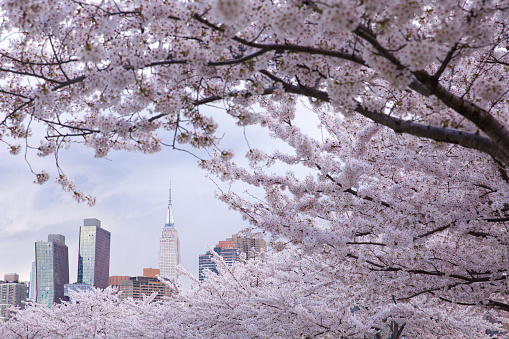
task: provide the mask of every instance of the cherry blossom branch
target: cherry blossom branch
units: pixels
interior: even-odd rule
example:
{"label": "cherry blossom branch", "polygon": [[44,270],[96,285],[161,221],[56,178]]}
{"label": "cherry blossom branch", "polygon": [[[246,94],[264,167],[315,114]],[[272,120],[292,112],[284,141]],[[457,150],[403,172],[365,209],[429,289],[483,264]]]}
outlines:
{"label": "cherry blossom branch", "polygon": [[36,74],[35,72],[17,71],[17,70],[0,67],[0,72],[10,73],[25,76],[38,78],[48,82],[57,84],[61,85],[67,83],[62,81],[61,81],[50,78],[45,76],[41,74]]}
{"label": "cherry blossom branch", "polygon": [[509,221],[509,217],[501,217],[497,218],[486,218],[482,220],[484,220],[488,222],[505,222]]}
{"label": "cherry blossom branch", "polygon": [[434,81],[438,81],[443,72],[445,71],[448,65],[457,49],[458,45],[458,43],[457,43],[453,45],[443,61],[442,62],[439,69],[437,71],[432,77]]}
{"label": "cherry blossom branch", "polygon": [[57,66],[66,64],[70,63],[79,62],[79,60],[77,59],[58,60],[57,62],[35,62],[27,60],[23,60],[15,58],[12,56],[4,53],[0,53],[0,56],[7,58],[21,65],[46,66]]}
{"label": "cherry blossom branch", "polygon": [[368,118],[374,121],[392,129],[397,133],[404,133],[437,141],[450,143],[477,150],[490,155],[495,158],[499,159],[509,165],[509,153],[504,151],[492,140],[477,133],[473,133],[440,127],[436,127],[429,125],[423,125],[393,117],[377,112],[371,111],[364,108],[359,104],[354,110]]}
{"label": "cherry blossom branch", "polygon": [[[477,150],[490,155],[495,158],[499,159],[506,164],[509,164],[509,155],[495,142],[488,138],[478,134],[441,127],[436,127],[428,125],[424,125],[389,116],[382,113],[369,110],[364,107],[358,102],[354,110],[364,116],[375,122],[385,126],[393,130],[397,133],[404,133],[441,142],[446,142]],[[312,98],[318,99],[322,101],[329,102],[329,97],[327,92],[310,87],[301,85],[299,86],[291,84],[265,70],[259,71],[272,80],[283,85],[286,92],[303,95]]]}
{"label": "cherry blossom branch", "polygon": [[[358,104],[356,111],[376,122],[392,129],[398,133],[405,133],[438,141],[451,143],[478,150],[491,155],[507,164],[509,163],[509,157],[506,152],[494,146],[494,142],[487,138],[472,133],[449,129],[423,125],[391,117],[384,114],[367,110]],[[260,50],[244,57],[225,61],[208,63],[209,66],[231,65],[237,63],[241,63],[272,50],[277,51],[290,51],[331,56],[353,61],[364,66],[364,61],[358,57],[334,51],[294,45],[260,44],[249,42],[239,38],[233,39],[250,47],[260,48]],[[265,75],[274,80],[282,83],[288,92],[305,95],[309,97],[319,98],[324,101],[328,101],[327,93],[308,87],[291,85],[265,71],[260,71]],[[38,77],[44,80],[59,84],[52,90],[58,90],[65,87],[85,80],[87,76],[81,76],[65,81],[60,81],[36,74],[6,69],[0,69],[2,71]],[[402,67],[399,61],[382,47],[368,30],[359,26],[354,33],[367,40],[380,51],[392,62]],[[151,67],[160,65],[186,63],[186,61],[171,60],[152,63],[145,67]],[[479,121],[487,120],[486,125],[494,124],[494,120],[488,113],[486,118]],[[197,20],[218,29],[199,16],[195,16]],[[203,101],[204,103],[219,100],[219,95]],[[165,115],[161,114],[150,118],[151,122]],[[496,124],[489,129],[500,129],[501,124]],[[454,48],[448,56],[450,59]],[[504,140],[499,135],[499,140]],[[509,142],[507,146],[509,151]]]}
{"label": "cherry blossom branch", "polygon": [[414,240],[420,239],[436,233],[440,232],[449,228],[454,224],[452,223],[450,224],[444,225],[435,229],[429,231],[423,234],[414,237]]}
{"label": "cherry blossom branch", "polygon": [[[318,55],[329,56],[351,61],[352,61],[360,65],[365,65],[364,60],[356,55],[344,53],[339,51],[317,48],[309,46],[303,46],[292,44],[262,44],[248,41],[237,36],[233,36],[232,40],[240,43],[243,45],[259,49],[268,52],[268,51],[285,52],[289,51],[294,52],[299,52],[314,55],[312,54]],[[202,15],[194,14],[193,18],[216,31],[220,31],[223,29],[215,25],[205,19]]]}
{"label": "cherry blossom branch", "polygon": [[[470,102],[454,94],[439,83],[437,77],[430,76],[427,72],[423,70],[411,72],[426,89],[444,103],[444,104],[472,122],[490,138],[500,149],[493,152],[500,155],[495,157],[503,161],[507,165],[509,165],[509,157],[506,155],[509,154],[509,130],[501,123],[485,110]],[[355,34],[367,41],[382,55],[388,60],[396,66],[401,69],[405,68],[399,60],[376,40],[376,36],[367,28],[360,25],[354,31]],[[453,49],[448,56],[450,60],[454,51]],[[465,147],[478,149],[475,147],[463,146]],[[415,88],[416,92],[421,92]]]}
{"label": "cherry blossom branch", "polygon": [[[505,154],[509,154],[509,130],[485,110],[470,102],[469,102],[454,94],[440,84],[433,81],[432,77],[428,75],[425,71],[419,71],[414,73],[421,83],[427,87],[433,95],[440,99],[443,103],[472,122],[490,138],[501,150],[495,153]],[[507,156],[500,158],[495,155],[494,157],[498,158],[508,166]]]}

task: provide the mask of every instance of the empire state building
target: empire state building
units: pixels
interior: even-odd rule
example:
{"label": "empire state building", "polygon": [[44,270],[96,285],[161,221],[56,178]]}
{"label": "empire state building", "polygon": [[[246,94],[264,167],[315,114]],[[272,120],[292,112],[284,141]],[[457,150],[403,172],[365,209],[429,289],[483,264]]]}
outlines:
{"label": "empire state building", "polygon": [[176,271],[176,266],[180,264],[180,244],[177,230],[174,225],[171,195],[171,188],[170,190],[168,208],[168,213],[166,223],[162,231],[162,235],[160,239],[159,256],[159,263],[160,275],[162,278],[173,279],[177,279],[178,275]]}

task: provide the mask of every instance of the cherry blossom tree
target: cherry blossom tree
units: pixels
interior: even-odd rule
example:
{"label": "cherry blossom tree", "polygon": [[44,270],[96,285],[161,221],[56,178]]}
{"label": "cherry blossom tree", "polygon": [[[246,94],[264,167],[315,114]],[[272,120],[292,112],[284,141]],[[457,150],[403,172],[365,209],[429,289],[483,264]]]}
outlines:
{"label": "cherry blossom tree", "polygon": [[90,291],[72,294],[72,301],[54,305],[50,310],[44,305],[34,304],[19,312],[16,318],[2,324],[0,331],[2,338],[140,338],[293,338],[297,337],[352,338],[373,338],[375,333],[384,338],[395,334],[394,325],[399,323],[407,338],[482,338],[491,325],[486,323],[476,310],[452,304],[429,303],[423,304],[421,300],[414,300],[404,305],[380,303],[377,296],[364,286],[354,284],[346,273],[337,271],[333,266],[340,265],[338,258],[327,256],[304,256],[300,248],[291,247],[283,251],[264,255],[260,258],[229,266],[218,257],[219,276],[208,270],[206,280],[185,294],[174,288],[175,295],[164,301],[154,301],[154,296],[148,296],[143,300],[119,299],[116,291],[112,289]]}
{"label": "cherry blossom tree", "polygon": [[[0,63],[1,139],[12,153],[51,155],[75,142],[94,148],[98,158],[113,150],[157,152],[162,146],[208,148],[212,155],[199,164],[228,184],[238,182],[253,186],[262,195],[243,195],[227,190],[218,196],[255,226],[271,235],[276,249],[297,245],[307,263],[324,257],[323,267],[309,265],[314,283],[326,292],[327,277],[348,277],[349,288],[340,288],[344,315],[347,305],[371,313],[371,320],[353,325],[360,334],[362,325],[375,331],[381,318],[405,326],[402,333],[415,333],[417,326],[431,334],[437,321],[452,322],[442,311],[451,308],[482,315],[492,309],[508,312],[507,292],[509,197],[508,64],[508,2],[483,0],[411,1],[296,0],[280,1],[257,0],[171,1],[90,1],[4,0]],[[219,140],[216,118],[211,116],[210,104],[220,104],[240,127],[258,126],[287,146],[280,150],[250,147],[243,160]],[[57,166],[56,180],[79,201],[92,203]],[[320,134],[310,132],[309,124],[295,118],[300,114],[314,117]],[[419,321],[409,310],[430,312],[428,321]],[[38,184],[49,180],[48,172],[34,170]],[[47,128],[42,142],[32,137],[34,129]],[[327,292],[315,308],[327,308]],[[348,291],[355,291],[359,303],[350,302]]]}
{"label": "cherry blossom tree", "polygon": [[32,304],[24,310],[20,310],[16,318],[4,323],[0,328],[1,338],[139,338],[143,337],[154,338],[184,338],[185,334],[178,330],[179,325],[170,319],[177,320],[175,309],[167,307],[163,308],[161,302],[154,302],[154,296],[148,296],[142,300],[130,300],[120,301],[116,290],[108,288],[104,290],[97,290],[71,294],[72,301],[54,305],[51,309],[41,304]]}

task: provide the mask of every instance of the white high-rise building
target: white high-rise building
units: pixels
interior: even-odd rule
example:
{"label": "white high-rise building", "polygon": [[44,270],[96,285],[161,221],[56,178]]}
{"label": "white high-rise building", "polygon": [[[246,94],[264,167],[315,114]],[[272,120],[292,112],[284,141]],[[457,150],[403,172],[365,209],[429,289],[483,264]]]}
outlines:
{"label": "white high-rise building", "polygon": [[174,225],[171,197],[171,190],[170,188],[167,219],[166,223],[162,231],[162,235],[160,239],[159,256],[159,262],[160,276],[169,279],[177,279],[178,275],[175,267],[180,264],[180,244],[177,230]]}

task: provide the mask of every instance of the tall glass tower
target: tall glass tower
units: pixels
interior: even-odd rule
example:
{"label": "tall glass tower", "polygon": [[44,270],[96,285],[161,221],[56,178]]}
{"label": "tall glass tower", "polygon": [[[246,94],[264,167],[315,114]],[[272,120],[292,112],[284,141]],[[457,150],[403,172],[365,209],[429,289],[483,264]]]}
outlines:
{"label": "tall glass tower", "polygon": [[160,239],[159,256],[159,262],[160,276],[169,279],[177,279],[178,275],[176,271],[176,266],[180,264],[180,244],[177,230],[174,225],[171,196],[171,188],[169,194],[168,213],[166,223],[162,231],[162,235]]}
{"label": "tall glass tower", "polygon": [[36,261],[32,262],[32,269],[30,275],[29,290],[29,294],[28,299],[36,301],[36,271],[37,273],[36,266]]}
{"label": "tall glass tower", "polygon": [[68,249],[65,243],[65,236],[58,234],[48,234],[48,242],[39,241],[35,243],[36,261],[36,299],[37,303],[46,303],[50,308],[53,303],[59,303],[64,297],[64,285],[69,283],[69,274]]}
{"label": "tall glass tower", "polygon": [[103,289],[109,286],[110,242],[111,235],[109,231],[101,228],[101,221],[94,218],[89,219],[84,219],[84,225],[80,227],[79,253],[78,262],[78,270],[77,283],[82,284],[88,284]]}

